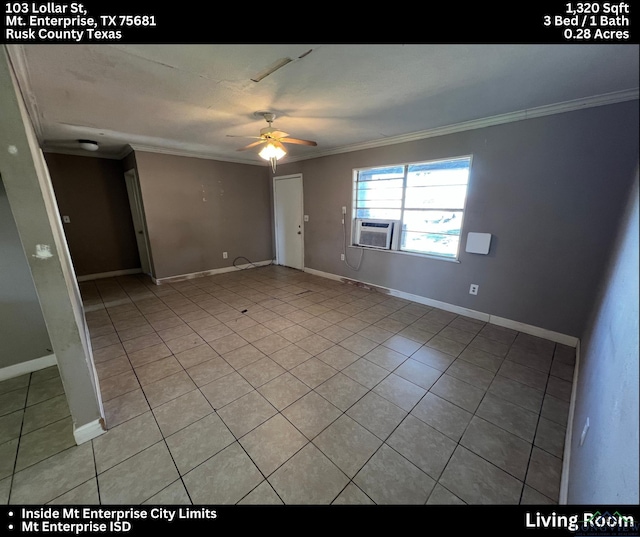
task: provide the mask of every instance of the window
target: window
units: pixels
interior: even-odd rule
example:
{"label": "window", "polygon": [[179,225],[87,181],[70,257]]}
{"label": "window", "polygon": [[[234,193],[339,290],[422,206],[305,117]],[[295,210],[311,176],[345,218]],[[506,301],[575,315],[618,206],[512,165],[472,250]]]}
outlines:
{"label": "window", "polygon": [[454,259],[458,257],[459,245],[471,160],[471,156],[450,159],[357,170],[355,178],[355,219],[387,219],[399,222],[400,234],[397,250]]}

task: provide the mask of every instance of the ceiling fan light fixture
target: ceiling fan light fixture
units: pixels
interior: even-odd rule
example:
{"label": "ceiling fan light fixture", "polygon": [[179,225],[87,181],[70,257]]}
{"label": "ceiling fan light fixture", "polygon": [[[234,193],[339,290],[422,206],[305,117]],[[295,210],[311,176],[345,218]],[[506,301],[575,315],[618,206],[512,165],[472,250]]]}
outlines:
{"label": "ceiling fan light fixture", "polygon": [[282,146],[273,142],[268,142],[264,147],[259,153],[259,156],[265,160],[270,160],[274,158],[278,160],[287,154]]}
{"label": "ceiling fan light fixture", "polygon": [[78,140],[79,146],[81,148],[88,151],[97,151],[99,147],[98,143],[95,141],[83,139],[79,139],[81,140]]}
{"label": "ceiling fan light fixture", "polygon": [[259,136],[247,136],[258,140],[238,149],[238,151],[244,151],[259,146],[263,147],[258,153],[261,158],[270,162],[273,170],[275,172],[278,160],[287,154],[287,152],[283,144],[287,143],[310,146],[315,146],[318,144],[313,141],[294,138],[290,138],[288,133],[279,130],[273,127],[272,123],[276,116],[274,113],[265,111],[258,111],[253,113],[255,117],[263,117],[269,126],[260,130]]}
{"label": "ceiling fan light fixture", "polygon": [[259,153],[259,156],[265,160],[269,161],[271,164],[272,170],[275,174],[278,159],[282,158],[286,153],[286,152],[283,146],[277,142],[269,141]]}

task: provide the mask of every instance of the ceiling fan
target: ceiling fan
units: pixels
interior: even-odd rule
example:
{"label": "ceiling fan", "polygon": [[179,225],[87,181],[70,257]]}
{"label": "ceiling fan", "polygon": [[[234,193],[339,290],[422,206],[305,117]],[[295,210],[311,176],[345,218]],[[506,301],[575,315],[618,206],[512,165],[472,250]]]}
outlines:
{"label": "ceiling fan", "polygon": [[272,125],[276,115],[271,112],[260,111],[254,113],[254,117],[263,117],[268,124],[268,127],[262,128],[259,136],[240,136],[226,135],[230,137],[254,138],[256,141],[238,149],[238,151],[242,151],[265,144],[259,153],[260,157],[271,162],[272,170],[275,172],[277,161],[286,154],[286,150],[283,144],[293,144],[311,146],[317,146],[316,141],[304,140],[290,137],[288,133],[279,130]]}

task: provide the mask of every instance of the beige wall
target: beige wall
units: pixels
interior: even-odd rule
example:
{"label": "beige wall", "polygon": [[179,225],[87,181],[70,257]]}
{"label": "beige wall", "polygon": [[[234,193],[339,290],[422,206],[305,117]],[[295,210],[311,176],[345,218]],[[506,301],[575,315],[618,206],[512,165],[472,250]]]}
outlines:
{"label": "beige wall", "polygon": [[[272,198],[268,169],[264,166],[257,166],[186,157],[136,151],[135,155],[156,279],[161,279],[234,266],[235,259],[237,264],[272,260],[273,256],[272,235]],[[225,260],[222,252],[227,252],[228,256]]]}
{"label": "beige wall", "polygon": [[123,164],[119,160],[57,154],[45,154],[61,216],[70,216],[70,223],[64,223],[65,235],[69,246],[76,274],[80,276],[116,271],[140,268],[140,264],[124,176]]}

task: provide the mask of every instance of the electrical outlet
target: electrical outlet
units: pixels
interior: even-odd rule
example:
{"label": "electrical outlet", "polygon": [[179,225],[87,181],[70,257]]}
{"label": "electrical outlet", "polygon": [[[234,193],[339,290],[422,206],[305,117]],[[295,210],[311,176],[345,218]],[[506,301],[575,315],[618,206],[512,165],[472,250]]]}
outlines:
{"label": "electrical outlet", "polygon": [[304,215],[304,222],[309,222],[309,215]]}
{"label": "electrical outlet", "polygon": [[345,255],[343,254],[341,254],[341,261],[344,261],[345,259]]}
{"label": "electrical outlet", "polygon": [[227,259],[228,258],[228,254],[227,252],[223,252],[223,259]]}
{"label": "electrical outlet", "polygon": [[342,209],[342,214],[345,215],[346,215],[346,206],[343,206]]}
{"label": "electrical outlet", "polygon": [[477,284],[471,284],[470,288],[469,293],[473,295],[477,295],[478,293],[479,285]]}

